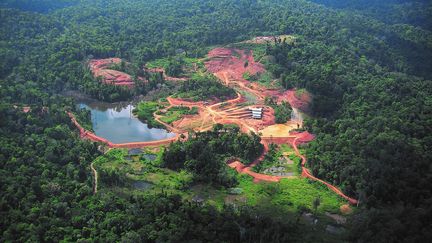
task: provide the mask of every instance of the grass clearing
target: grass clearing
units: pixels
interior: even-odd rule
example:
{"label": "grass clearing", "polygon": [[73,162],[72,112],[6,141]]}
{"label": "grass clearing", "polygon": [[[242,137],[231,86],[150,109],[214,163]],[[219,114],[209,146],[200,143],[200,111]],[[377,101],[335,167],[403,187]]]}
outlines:
{"label": "grass clearing", "polygon": [[168,58],[160,58],[162,59],[157,59],[147,62],[146,65],[147,68],[167,68],[169,66],[169,62],[170,62]]}
{"label": "grass clearing", "polygon": [[257,82],[263,86],[267,88],[268,88],[274,89],[281,88],[280,81],[279,83],[277,79],[274,79],[273,75],[269,72],[267,71],[263,73],[259,73],[255,75],[252,75],[248,73],[249,72],[244,73],[243,78],[251,82]]}
{"label": "grass clearing", "polygon": [[[137,193],[142,194],[159,192],[176,193],[181,194],[183,198],[190,200],[195,196],[201,197],[206,202],[220,208],[227,203],[239,205],[245,205],[268,208],[273,208],[282,211],[277,213],[286,213],[290,214],[297,213],[299,210],[314,211],[313,202],[316,198],[320,198],[321,203],[317,210],[318,215],[327,212],[338,213],[340,206],[347,203],[323,185],[304,178],[283,179],[278,183],[270,183],[264,182],[258,183],[254,183],[252,177],[242,174],[237,174],[237,178],[240,183],[235,187],[240,189],[241,193],[234,195],[230,194],[228,189],[222,188],[216,188],[211,185],[199,184],[191,186],[192,175],[185,171],[176,172],[168,169],[159,167],[163,153],[163,149],[152,150],[148,149],[144,149],[143,154],[137,156],[137,159],[128,160],[128,149],[112,149],[104,155],[99,157],[95,161],[96,170],[117,171],[126,176],[129,182],[126,186],[120,187],[116,186],[111,187],[103,186],[102,189],[107,190],[121,191],[122,188],[126,189],[121,193]],[[133,182],[142,182],[151,183],[151,187],[144,190],[134,188]],[[287,153],[293,152],[291,147],[287,146],[281,146],[280,151]],[[154,160],[149,160],[145,158],[145,154],[157,155]]]}
{"label": "grass clearing", "polygon": [[258,62],[260,60],[266,55],[266,45],[264,44],[245,43],[244,43],[237,43],[229,45],[229,47],[240,49],[249,50],[253,51],[253,56],[255,60],[256,61]]}
{"label": "grass clearing", "polygon": [[203,60],[196,58],[188,57],[183,54],[180,54],[173,57],[169,57],[157,59],[147,62],[146,65],[147,68],[162,68],[166,70],[167,70],[172,63],[173,59],[179,62],[180,63],[185,74],[191,74],[193,70],[198,72],[198,71],[206,69]]}
{"label": "grass clearing", "polygon": [[259,164],[253,168],[254,171],[260,173],[271,175],[299,176],[301,173],[301,158],[296,155],[294,150],[290,146],[283,144],[286,146],[278,146],[274,147],[271,144],[270,150]]}
{"label": "grass clearing", "polygon": [[163,128],[164,126],[158,123],[154,118],[153,113],[160,109],[164,106],[157,102],[149,101],[139,102],[138,104],[133,111],[133,114],[137,116],[140,120],[145,121],[149,126],[159,128]]}
{"label": "grass clearing", "polygon": [[197,107],[194,107],[190,109],[187,107],[172,107],[165,113],[161,119],[164,122],[170,124],[180,119],[185,115],[193,115],[198,114],[198,111]]}
{"label": "grass clearing", "polygon": [[330,212],[339,213],[339,207],[346,202],[344,201],[326,187],[318,183],[310,181],[304,178],[287,179],[283,179],[278,183],[270,183],[264,182],[258,183],[254,183],[252,177],[245,175],[239,175],[239,179],[240,183],[238,187],[242,188],[247,199],[247,203],[250,205],[255,206],[263,201],[267,201],[273,205],[283,208],[288,211],[295,212],[302,207],[309,211],[313,211],[313,200],[319,196],[321,203],[318,209],[318,213]]}
{"label": "grass clearing", "polygon": [[164,149],[159,149],[156,151],[148,149],[144,149],[142,154],[139,155],[129,156],[127,149],[111,149],[105,154],[98,157],[95,161],[95,165],[97,169],[109,172],[112,171],[116,171],[127,178],[129,182],[126,188],[133,188],[133,184],[136,182],[147,182],[152,184],[152,187],[145,192],[155,191],[178,192],[182,190],[188,186],[192,178],[191,174],[184,171],[176,172],[168,169],[157,167],[160,165],[162,156]]}

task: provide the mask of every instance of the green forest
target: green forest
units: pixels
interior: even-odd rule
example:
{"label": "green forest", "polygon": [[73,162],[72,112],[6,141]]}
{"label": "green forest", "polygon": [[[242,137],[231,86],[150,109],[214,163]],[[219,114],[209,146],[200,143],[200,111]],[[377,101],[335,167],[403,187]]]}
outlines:
{"label": "green forest", "polygon": [[[353,1],[331,0],[145,0],[5,0],[0,3],[0,242],[328,242],[429,242],[432,235],[432,2],[425,0],[359,0]],[[265,45],[264,53],[272,58],[267,68],[284,89],[304,89],[312,94],[313,100],[304,128],[315,135],[315,140],[303,149],[308,158],[308,166],[313,175],[341,188],[344,193],[359,200],[353,214],[347,217],[346,232],[334,238],[322,237],[315,227],[298,221],[296,216],[276,217],[260,207],[223,205],[222,207],[186,200],[174,192],[161,191],[153,194],[118,193],[110,191],[94,195],[90,164],[103,153],[99,144],[82,139],[65,111],[73,111],[87,127],[91,127],[89,114],[78,110],[75,101],[63,94],[68,91],[78,91],[100,101],[123,101],[162,92],[197,101],[215,98],[223,100],[235,97],[235,90],[219,84],[214,76],[195,76],[180,85],[167,81],[161,73],[151,73],[140,69],[147,63],[166,58],[168,76],[184,76],[180,67],[190,59],[203,59],[212,47],[220,47],[257,37],[255,36],[292,35],[296,41],[292,43],[281,41]],[[226,158],[235,157],[251,162],[262,150],[259,137],[253,134],[242,134],[237,127],[218,126],[205,133],[190,134],[190,141],[172,143],[162,154],[162,167],[177,171],[184,170],[191,174],[194,183],[203,183],[222,188],[230,188],[242,183],[224,163]],[[128,71],[135,83],[135,89],[105,84],[94,78],[88,67],[89,60],[116,57],[129,62]],[[152,115],[158,103],[139,103],[136,113],[139,118],[157,127]],[[275,110],[279,124],[286,122],[292,109],[286,104],[278,105],[268,101]],[[185,60],[176,59],[181,52]],[[142,82],[137,77],[143,77],[149,82]]]}

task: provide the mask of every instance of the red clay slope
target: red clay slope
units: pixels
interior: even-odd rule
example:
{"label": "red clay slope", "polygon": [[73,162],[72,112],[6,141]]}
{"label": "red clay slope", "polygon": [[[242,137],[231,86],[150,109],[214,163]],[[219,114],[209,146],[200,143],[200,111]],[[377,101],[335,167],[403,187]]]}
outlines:
{"label": "red clay slope", "polygon": [[[265,72],[263,65],[255,62],[252,53],[237,49],[217,48],[207,53],[210,60],[205,63],[207,69],[222,80],[227,85],[234,83],[247,92],[252,93],[262,101],[265,97],[270,97],[274,99],[279,103],[283,101],[289,102],[292,107],[303,110],[307,110],[312,98],[307,92],[303,92],[298,96],[295,89],[285,91],[281,91],[272,89],[268,89],[257,83],[251,83],[243,78],[243,74],[247,72],[252,75],[259,73]],[[313,135],[307,132],[298,133],[292,132],[289,136],[282,138],[262,138],[262,143],[265,149],[259,158],[249,165],[245,165],[236,159],[227,162],[230,167],[235,169],[240,173],[244,173],[253,177],[255,182],[262,181],[276,182],[285,177],[267,175],[254,172],[250,168],[261,162],[268,150],[268,142],[279,143],[287,143],[291,144],[295,151],[302,161],[302,176],[306,177],[324,184],[330,189],[340,196],[346,199],[352,204],[357,204],[357,200],[347,196],[336,187],[320,179],[313,176],[305,166],[307,161],[306,157],[300,154],[297,147],[297,143],[305,143],[314,139]],[[237,119],[229,122],[236,123]]]}
{"label": "red clay slope", "polygon": [[298,97],[295,95],[296,91],[295,89],[284,91],[267,88],[255,82],[250,82],[242,77],[246,73],[252,75],[267,72],[262,64],[255,61],[253,56],[253,52],[236,49],[222,48],[215,48],[208,53],[209,61],[205,62],[205,65],[208,71],[209,71],[218,77],[228,85],[231,83],[237,84],[242,89],[253,94],[262,101],[267,97],[270,97],[279,103],[286,101],[293,107],[304,111],[308,110],[308,107],[311,101],[311,97],[307,92],[303,92],[302,96]]}
{"label": "red clay slope", "polygon": [[308,111],[310,103],[311,103],[312,99],[309,93],[305,91],[300,94],[302,95],[296,95],[296,89],[292,89],[276,95],[277,99],[276,99],[279,104],[283,101],[284,101],[288,102],[291,106],[291,107],[299,109],[304,111]]}
{"label": "red clay slope", "polygon": [[208,57],[212,59],[205,63],[206,67],[210,72],[215,73],[222,71],[227,71],[231,74],[232,78],[239,80],[243,80],[243,74],[248,72],[252,75],[256,75],[257,73],[261,73],[265,72],[264,66],[262,64],[255,62],[251,51],[247,51],[236,49],[219,48],[215,48],[208,53]]}
{"label": "red clay slope", "polygon": [[102,82],[108,84],[112,84],[112,85],[132,87],[134,86],[134,82],[132,78],[129,74],[115,70],[110,69],[110,65],[122,63],[120,58],[108,58],[106,59],[92,59],[89,63],[89,67],[92,72],[94,77],[102,77]]}

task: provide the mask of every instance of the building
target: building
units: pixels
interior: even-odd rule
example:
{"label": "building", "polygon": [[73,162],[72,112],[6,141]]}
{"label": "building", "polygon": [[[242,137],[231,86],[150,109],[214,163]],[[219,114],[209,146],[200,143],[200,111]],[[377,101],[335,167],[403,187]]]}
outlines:
{"label": "building", "polygon": [[249,109],[251,112],[252,118],[255,119],[262,119],[263,109],[264,108],[249,108]]}
{"label": "building", "polygon": [[263,108],[250,108],[252,114],[252,118],[255,119],[262,119]]}

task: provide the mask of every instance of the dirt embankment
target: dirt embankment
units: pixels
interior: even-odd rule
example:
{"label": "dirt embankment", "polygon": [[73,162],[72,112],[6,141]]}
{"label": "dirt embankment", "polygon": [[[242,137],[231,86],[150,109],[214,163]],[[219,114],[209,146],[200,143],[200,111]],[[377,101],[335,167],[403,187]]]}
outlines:
{"label": "dirt embankment", "polygon": [[[117,70],[112,69],[112,66],[120,64],[123,61],[119,58],[108,58],[104,59],[94,59],[90,60],[88,65],[93,74],[95,78],[101,77],[103,83],[120,86],[126,86],[132,88],[135,84],[135,83],[131,75]],[[188,79],[186,78],[179,78],[168,76],[163,68],[148,68],[144,67],[143,70],[149,73],[161,73],[165,80],[174,82],[185,81]],[[146,82],[146,81],[142,76],[137,78]]]}
{"label": "dirt embankment", "polygon": [[93,74],[95,78],[101,77],[103,83],[121,86],[134,87],[134,82],[132,78],[129,74],[122,72],[116,70],[110,69],[112,65],[119,64],[123,61],[119,58],[108,58],[106,59],[93,59],[89,61],[89,67]]}
{"label": "dirt embankment", "polygon": [[264,150],[260,157],[258,158],[249,165],[245,165],[238,160],[227,161],[228,166],[237,170],[237,172],[247,174],[253,177],[255,182],[263,181],[272,182],[277,182],[285,178],[290,178],[290,176],[274,176],[257,173],[252,171],[252,167],[258,164],[263,160],[265,155],[268,151],[268,143],[284,144],[288,143],[294,148],[296,155],[301,158],[302,176],[321,183],[327,186],[331,190],[341,197],[347,200],[351,205],[357,205],[358,201],[357,200],[346,195],[338,188],[312,175],[310,171],[305,166],[307,162],[307,158],[303,155],[301,155],[298,149],[298,144],[310,142],[314,139],[313,135],[307,132],[291,132],[288,136],[284,138],[282,137],[274,139],[272,138],[263,138],[262,143],[264,146]]}
{"label": "dirt embankment", "polygon": [[338,188],[325,181],[313,176],[309,169],[305,167],[305,166],[307,162],[307,158],[303,155],[301,155],[298,149],[297,145],[301,143],[305,143],[310,141],[314,139],[313,135],[307,132],[302,132],[304,133],[293,133],[296,137],[292,143],[293,144],[291,144],[295,151],[296,155],[300,157],[301,159],[302,172],[302,176],[321,183],[325,185],[331,190],[335,192],[336,194],[345,199],[351,204],[356,206],[358,202],[359,201],[346,195]]}
{"label": "dirt embankment", "polygon": [[[99,142],[105,144],[110,148],[139,148],[156,146],[167,145],[171,143],[180,139],[180,134],[176,134],[176,136],[171,138],[160,140],[144,142],[123,143],[119,144],[113,143],[106,139],[98,136],[95,134],[89,131],[84,129],[77,121],[75,117],[71,112],[67,112],[67,113],[70,118],[72,122],[78,129],[80,133],[81,138],[89,139],[90,140],[94,142]],[[187,134],[185,134],[185,135],[187,139]]]}
{"label": "dirt embankment", "polygon": [[258,101],[262,103],[266,97],[272,98],[279,103],[288,102],[293,107],[307,112],[312,97],[305,91],[298,95],[295,89],[285,91],[266,88],[258,83],[249,81],[244,78],[244,74],[255,75],[264,73],[266,71],[263,65],[255,61],[253,56],[253,52],[236,49],[224,48],[215,48],[208,53],[209,61],[205,62],[206,69],[223,81],[224,84],[234,86],[257,97]]}
{"label": "dirt embankment", "polygon": [[[263,65],[255,61],[251,52],[237,49],[217,48],[209,52],[209,61],[205,63],[207,69],[220,79],[226,85],[233,85],[248,93],[255,95],[258,99],[258,105],[242,105],[247,101],[237,92],[238,97],[227,101],[210,104],[206,102],[194,102],[168,97],[169,108],[175,106],[198,107],[199,115],[188,115],[170,125],[160,120],[161,116],[154,113],[155,119],[169,129],[177,132],[177,137],[157,141],[136,143],[114,144],[86,130],[79,125],[72,113],[68,112],[69,117],[79,130],[81,137],[106,144],[112,148],[134,148],[152,146],[165,145],[180,139],[180,134],[186,130],[191,129],[199,131],[205,131],[211,128],[215,123],[228,124],[238,124],[242,132],[248,133],[261,131],[263,133],[262,140],[264,147],[263,153],[249,165],[245,165],[236,159],[226,162],[230,167],[235,169],[240,173],[244,173],[253,177],[255,182],[264,181],[277,182],[284,178],[292,178],[288,176],[273,176],[253,172],[251,168],[262,161],[269,148],[269,143],[284,144],[289,144],[294,148],[296,155],[301,158],[302,176],[324,184],[330,189],[353,204],[357,203],[356,199],[351,198],[342,193],[340,189],[324,181],[313,176],[305,166],[307,161],[306,157],[300,154],[297,145],[308,142],[314,139],[313,135],[307,132],[290,132],[294,127],[299,125],[297,120],[283,125],[275,125],[274,110],[261,104],[266,97],[270,97],[279,102],[288,101],[295,109],[307,110],[311,100],[310,95],[305,92],[298,92],[294,90],[283,91],[265,88],[257,83],[251,83],[242,77],[247,72],[253,75],[265,72]],[[261,106],[264,111],[262,120],[251,119],[250,108],[256,108]]]}
{"label": "dirt embankment", "polygon": [[[307,111],[311,102],[311,96],[305,91],[298,91],[295,89],[285,91],[269,89],[257,83],[252,83],[244,79],[243,75],[247,73],[254,75],[265,72],[265,70],[262,64],[255,62],[252,52],[235,49],[221,48],[216,48],[209,52],[208,56],[210,60],[205,63],[207,69],[220,79],[226,85],[230,85],[235,86],[246,92],[254,95],[258,98],[258,102],[262,102],[267,97],[274,98],[278,103],[287,102],[294,108]],[[307,161],[306,157],[300,154],[297,147],[298,143],[305,143],[314,139],[313,135],[307,132],[297,133],[299,132],[290,132],[292,126],[299,125],[294,120],[292,124],[287,124],[283,127],[279,126],[270,127],[270,123],[262,127],[262,132],[266,135],[261,137],[265,149],[261,156],[249,165],[245,165],[238,160],[233,160],[227,162],[230,167],[235,169],[240,173],[244,173],[253,177],[255,182],[262,181],[276,182],[285,177],[279,176],[272,176],[253,172],[251,168],[262,161],[268,150],[268,143],[285,144],[289,144],[294,148],[296,155],[301,158],[302,172],[302,176],[306,177],[312,180],[322,183],[337,194],[347,200],[352,204],[356,204],[357,200],[349,197],[336,187],[320,179],[313,176],[305,166]],[[225,119],[222,119],[220,123],[231,123],[238,124],[244,131],[255,130],[244,121],[247,119],[227,119],[230,117],[225,114]]]}
{"label": "dirt embankment", "polygon": [[254,57],[253,59],[252,51],[248,51],[236,49],[217,48],[212,50],[207,54],[210,60],[205,63],[207,70],[213,73],[217,73],[222,71],[226,71],[230,74],[232,78],[240,80],[243,79],[243,74],[247,72],[251,75],[255,75],[259,73],[265,73],[264,65],[260,63],[255,62]]}

